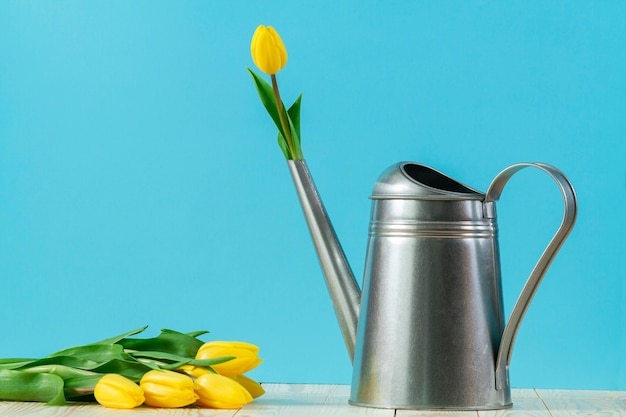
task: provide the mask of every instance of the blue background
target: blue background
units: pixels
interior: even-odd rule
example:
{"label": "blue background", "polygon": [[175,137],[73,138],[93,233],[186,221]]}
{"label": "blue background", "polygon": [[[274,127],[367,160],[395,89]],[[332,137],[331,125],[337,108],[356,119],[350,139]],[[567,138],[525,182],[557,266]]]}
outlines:
{"label": "blue background", "polygon": [[[0,273],[2,285],[0,357],[41,356],[68,346],[91,342],[148,324],[153,335],[162,327],[185,331],[209,329],[209,339],[239,339],[259,344],[265,362],[251,375],[263,381],[350,383],[350,366],[304,220],[271,122],[261,105],[245,66],[253,66],[249,51],[250,37],[258,24],[273,25],[284,39],[290,60],[278,77],[284,100],[290,103],[303,91],[302,136],[304,154],[355,272],[360,276],[365,255],[371,186],[385,167],[403,159],[424,162],[483,192],[497,172],[518,161],[540,161],[556,165],[568,175],[579,196],[579,221],[547,275],[523,323],[512,355],[512,386],[626,390],[626,273],[625,269],[626,145],[626,3],[619,1],[471,1],[467,2],[369,1],[242,2],[229,1],[1,1],[0,6]],[[559,190],[547,175],[526,170],[514,176],[498,205],[506,311],[510,310],[530,270],[561,219],[562,205]]]}

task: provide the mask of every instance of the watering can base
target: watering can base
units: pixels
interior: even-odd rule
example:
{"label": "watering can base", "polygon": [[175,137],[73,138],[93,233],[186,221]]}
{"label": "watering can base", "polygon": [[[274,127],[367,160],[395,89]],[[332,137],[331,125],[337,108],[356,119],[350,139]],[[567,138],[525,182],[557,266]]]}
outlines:
{"label": "watering can base", "polygon": [[422,404],[400,405],[378,404],[363,403],[351,400],[347,402],[353,406],[384,409],[394,409],[417,410],[428,410],[432,411],[437,410],[462,411],[476,411],[508,409],[512,407],[514,403],[510,402],[503,404],[490,404],[478,406],[446,406]]}

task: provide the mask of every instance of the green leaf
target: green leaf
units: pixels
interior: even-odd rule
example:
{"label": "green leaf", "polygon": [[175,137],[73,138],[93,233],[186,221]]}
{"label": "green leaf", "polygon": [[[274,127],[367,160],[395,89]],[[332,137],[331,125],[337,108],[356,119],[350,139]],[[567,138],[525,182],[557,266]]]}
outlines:
{"label": "green leaf", "polygon": [[165,352],[180,356],[194,358],[198,350],[204,343],[200,340],[190,335],[165,329],[155,338],[126,338],[118,342],[126,349],[141,351],[152,351]]}
{"label": "green leaf", "polygon": [[184,333],[192,337],[197,338],[197,337],[202,335],[210,333],[208,332],[210,331],[203,330],[199,331],[196,331]]}
{"label": "green leaf", "polygon": [[75,368],[72,376],[79,376],[80,370],[87,371],[91,371],[91,373],[117,373],[127,377],[133,380],[138,380],[149,370],[158,368],[158,366],[148,364],[140,362],[125,351],[120,344],[104,345],[95,344],[90,345],[75,347],[58,352],[63,354],[56,356],[54,355],[28,364],[23,367],[24,370],[47,366],[52,367],[57,366],[59,371],[70,371],[66,368]]}
{"label": "green leaf", "polygon": [[34,362],[38,359],[24,359],[12,358],[8,358],[6,359],[0,359],[0,370],[5,369],[17,369],[24,366]]}
{"label": "green leaf", "polygon": [[32,367],[48,365],[61,365],[81,369],[89,369],[94,367],[98,365],[98,362],[83,358],[68,356],[55,356],[40,359],[26,364],[18,368],[14,368],[17,370],[22,370],[27,369]]}
{"label": "green leaf", "polygon": [[[171,364],[157,363],[153,361],[147,360],[143,359],[145,360],[139,360],[139,362],[145,365],[153,370],[167,369],[169,370],[174,369],[176,368],[171,368]],[[182,364],[186,364],[186,361],[185,363]]]}
{"label": "green leaf", "polygon": [[90,376],[94,375],[94,372],[76,368],[63,365],[55,364],[50,364],[48,365],[42,365],[30,367],[23,369],[22,372],[37,373],[47,373],[57,375],[64,379],[72,377],[85,376]]}
{"label": "green leaf", "polygon": [[134,351],[129,354],[136,358],[145,358],[163,360],[173,362],[184,362],[184,361],[188,362],[194,358],[185,357],[165,352],[153,351]]}
{"label": "green leaf", "polygon": [[64,405],[66,401],[64,394],[64,382],[62,378],[54,374],[42,373],[31,373],[9,370],[2,370],[0,373],[0,400],[17,401],[32,401],[45,402],[50,405]]}
{"label": "green leaf", "polygon": [[114,344],[127,337],[140,333],[144,331],[149,327],[147,325],[138,329],[130,331],[114,337],[109,338],[99,342],[94,343],[96,344]]}
{"label": "green leaf", "polygon": [[252,70],[247,68],[254,81],[260,98],[264,106],[281,134],[284,134],[278,110],[277,105],[272,86]]}
{"label": "green leaf", "polygon": [[206,359],[197,359],[185,357],[164,352],[135,351],[137,352],[131,352],[131,355],[137,358],[145,358],[171,362],[180,364],[179,366],[187,364],[198,366],[210,366],[226,362],[237,357],[232,356],[228,356]]}
{"label": "green leaf", "polygon": [[291,136],[294,142],[294,149],[291,149],[286,140],[279,131],[278,135],[278,143],[286,159],[303,159],[300,142],[300,105],[302,94],[298,98],[286,113],[286,117],[290,127]]}
{"label": "green leaf", "polygon": [[[189,364],[191,361],[191,359],[187,359],[183,361],[164,364],[160,364],[157,369],[167,370],[171,370],[173,371],[178,369],[185,365]],[[145,363],[149,363],[151,362],[147,362]]]}
{"label": "green leaf", "polygon": [[62,350],[53,354],[48,356],[48,358],[53,358],[59,356],[70,357],[76,359],[82,359],[99,363],[115,359],[132,360],[132,357],[127,354],[121,344],[92,344],[90,345],[78,346]]}
{"label": "green leaf", "polygon": [[23,363],[30,362],[35,360],[37,359],[31,358],[4,358],[0,359],[0,365],[10,365],[16,363]]}
{"label": "green leaf", "polygon": [[185,333],[170,329],[163,328],[161,331],[162,333],[166,333],[178,335],[183,335],[190,336],[196,338],[195,334],[197,333],[201,335],[202,334],[208,333],[208,331],[199,331],[189,332]]}
{"label": "green leaf", "polygon": [[278,132],[278,136],[277,141],[278,139],[278,144],[284,155],[287,160],[293,159],[287,143],[281,132]]}
{"label": "green leaf", "polygon": [[[290,134],[294,141],[292,150],[287,141],[284,129],[281,122],[276,100],[272,86],[257,74],[249,68],[247,68],[252,76],[260,98],[262,102],[275,124],[278,130],[278,134],[277,141],[286,159],[302,159],[301,143],[300,138],[300,109],[302,93],[285,113],[286,117],[289,122]],[[284,110],[285,108],[284,103],[281,103]]]}
{"label": "green leaf", "polygon": [[92,395],[97,382],[105,375],[101,374],[89,376],[78,376],[64,379],[64,387],[65,397],[74,401],[95,401]]}
{"label": "green leaf", "polygon": [[300,139],[300,114],[302,94],[301,93],[292,105],[287,112],[289,117],[293,124],[298,140],[298,146]]}
{"label": "green leaf", "polygon": [[294,144],[293,143],[294,149],[291,150],[293,160],[294,159],[303,159],[302,152],[300,146],[300,140],[295,128],[295,127],[288,113],[287,114],[287,118],[289,125],[291,133],[291,137],[293,138]]}
{"label": "green leaf", "polygon": [[220,364],[234,359],[237,357],[231,356],[225,356],[223,357],[214,358],[206,359],[195,359],[189,362],[192,365],[196,366],[209,367],[213,365]]}
{"label": "green leaf", "polygon": [[114,373],[124,376],[136,382],[138,382],[145,373],[151,370],[155,369],[155,367],[139,361],[128,361],[117,359],[113,359],[94,368],[91,371],[103,374]]}

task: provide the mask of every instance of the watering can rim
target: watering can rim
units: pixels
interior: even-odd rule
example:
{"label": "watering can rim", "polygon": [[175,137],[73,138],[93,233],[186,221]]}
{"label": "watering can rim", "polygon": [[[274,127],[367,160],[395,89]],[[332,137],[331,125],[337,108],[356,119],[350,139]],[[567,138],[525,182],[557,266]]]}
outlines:
{"label": "watering can rim", "polygon": [[483,201],[486,194],[462,183],[436,169],[420,163],[408,161],[402,161],[389,166],[378,178],[375,183],[371,194],[369,198],[373,200],[394,199],[437,200],[476,200]]}

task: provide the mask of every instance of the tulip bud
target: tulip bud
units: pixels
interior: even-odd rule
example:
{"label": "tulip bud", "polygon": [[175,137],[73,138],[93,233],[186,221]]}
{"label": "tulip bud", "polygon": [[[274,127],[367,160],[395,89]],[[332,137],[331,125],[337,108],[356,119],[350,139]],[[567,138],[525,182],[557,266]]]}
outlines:
{"label": "tulip bud", "polygon": [[269,75],[277,74],[285,65],[287,61],[287,52],[283,42],[278,33],[270,26],[259,25],[252,38],[251,45],[251,52],[254,63],[260,70]]}
{"label": "tulip bud", "polygon": [[225,376],[234,377],[245,373],[259,365],[262,361],[258,356],[259,347],[249,343],[232,341],[213,341],[206,343],[200,347],[196,355],[196,359],[208,359],[231,356],[236,359],[210,366],[218,373]]}
{"label": "tulip bud", "polygon": [[252,379],[244,375],[240,375],[232,378],[241,385],[250,393],[253,398],[257,398],[263,395],[265,391],[259,383]]}
{"label": "tulip bud", "polygon": [[208,373],[202,375],[195,380],[195,391],[198,396],[197,404],[202,407],[206,407],[224,409],[237,409],[254,400],[249,392],[241,385],[232,379],[221,375]]}
{"label": "tulip bud", "polygon": [[145,373],[140,382],[140,385],[144,392],[146,404],[153,407],[175,408],[189,405],[195,402],[197,397],[194,391],[194,384],[192,379],[188,376],[176,372],[165,370],[153,370]]}
{"label": "tulip bud", "polygon": [[94,387],[94,395],[98,403],[106,407],[121,409],[129,409],[134,408],[140,405],[144,402],[144,394],[141,388],[134,382],[118,374],[107,374],[100,378]]}
{"label": "tulip bud", "polygon": [[182,371],[186,374],[194,378],[196,378],[203,374],[211,372],[207,369],[208,368],[198,366],[190,365],[184,365],[179,368]]}

